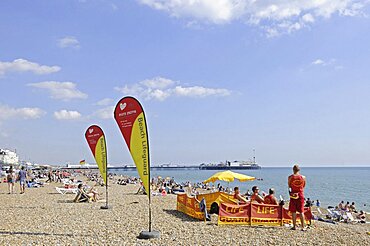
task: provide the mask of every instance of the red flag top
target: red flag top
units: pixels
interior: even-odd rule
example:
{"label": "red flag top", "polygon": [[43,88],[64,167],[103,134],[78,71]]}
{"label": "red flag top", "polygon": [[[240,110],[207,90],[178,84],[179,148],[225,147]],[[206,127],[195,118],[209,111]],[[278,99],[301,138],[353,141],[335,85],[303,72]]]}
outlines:
{"label": "red flag top", "polygon": [[143,111],[142,107],[141,106],[137,101],[137,100],[131,97],[125,97],[118,102],[114,112],[114,115],[120,130],[124,138],[129,149],[131,149],[130,142],[132,131],[132,127],[136,119]]}

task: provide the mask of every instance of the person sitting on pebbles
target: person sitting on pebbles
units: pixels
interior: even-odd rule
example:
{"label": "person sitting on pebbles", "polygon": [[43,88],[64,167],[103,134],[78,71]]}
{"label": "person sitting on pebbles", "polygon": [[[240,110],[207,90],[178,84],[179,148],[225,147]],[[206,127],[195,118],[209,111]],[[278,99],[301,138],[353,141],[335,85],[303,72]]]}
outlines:
{"label": "person sitting on pebbles", "polygon": [[96,202],[98,199],[98,192],[92,188],[91,188],[89,192],[87,192],[85,191],[82,183],[81,182],[78,186],[78,188],[76,196],[74,200],[74,202],[88,202],[92,201]]}
{"label": "person sitting on pebbles", "polygon": [[279,204],[274,194],[275,194],[275,192],[274,188],[270,188],[269,191],[269,195],[265,196],[264,199],[264,203],[266,204],[277,205]]}
{"label": "person sitting on pebbles", "polygon": [[253,202],[255,202],[263,204],[264,202],[264,198],[262,198],[259,194],[259,188],[257,186],[253,186],[252,189],[253,195],[252,193],[251,200]]}
{"label": "person sitting on pebbles", "polygon": [[366,223],[366,215],[362,209],[357,216],[356,216],[360,223]]}
{"label": "person sitting on pebbles", "polygon": [[242,196],[241,195],[239,189],[239,187],[235,187],[234,189],[234,193],[233,198],[236,200],[238,200],[239,204],[246,204],[248,202],[247,199]]}

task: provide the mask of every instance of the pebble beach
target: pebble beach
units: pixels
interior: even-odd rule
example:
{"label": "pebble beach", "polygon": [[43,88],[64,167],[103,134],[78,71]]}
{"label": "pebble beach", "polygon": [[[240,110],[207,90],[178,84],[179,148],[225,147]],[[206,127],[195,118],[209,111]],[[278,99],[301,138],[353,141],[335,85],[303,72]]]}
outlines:
{"label": "pebble beach", "polygon": [[[204,222],[196,220],[176,210],[176,195],[158,196],[152,197],[152,229],[160,231],[161,235],[159,239],[142,240],[136,238],[142,230],[148,231],[148,200],[146,195],[137,195],[138,185],[126,185],[110,184],[109,189],[109,210],[103,210],[99,207],[105,204],[105,187],[97,187],[102,200],[89,203],[73,203],[74,194],[59,194],[55,188],[62,185],[53,183],[47,184],[43,187],[27,189],[25,194],[19,194],[19,184],[15,184],[15,194],[8,194],[7,184],[1,183],[0,188],[1,212],[0,239],[0,245],[370,245],[369,224],[347,224],[343,223],[333,224],[315,221],[312,227],[305,232],[299,231],[292,231],[286,227],[217,226],[217,215],[212,215],[212,221]],[[92,182],[86,182],[92,186]]]}

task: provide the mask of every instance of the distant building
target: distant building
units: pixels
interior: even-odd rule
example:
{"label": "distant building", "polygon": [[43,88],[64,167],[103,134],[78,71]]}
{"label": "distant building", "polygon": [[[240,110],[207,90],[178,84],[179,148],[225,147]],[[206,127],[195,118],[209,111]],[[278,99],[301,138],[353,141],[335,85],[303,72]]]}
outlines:
{"label": "distant building", "polygon": [[[98,169],[98,168],[97,164],[91,164],[87,163],[83,164],[72,164],[68,163],[65,168],[72,169]],[[108,165],[107,167],[109,168],[114,167],[109,164]]]}
{"label": "distant building", "polygon": [[15,151],[13,151],[6,149],[0,149],[0,165],[18,165],[19,161],[19,158]]}
{"label": "distant building", "polygon": [[85,163],[83,164],[67,164],[66,168],[75,169],[86,169],[84,168],[88,169],[90,168],[94,169],[99,167],[95,164],[91,164]]}

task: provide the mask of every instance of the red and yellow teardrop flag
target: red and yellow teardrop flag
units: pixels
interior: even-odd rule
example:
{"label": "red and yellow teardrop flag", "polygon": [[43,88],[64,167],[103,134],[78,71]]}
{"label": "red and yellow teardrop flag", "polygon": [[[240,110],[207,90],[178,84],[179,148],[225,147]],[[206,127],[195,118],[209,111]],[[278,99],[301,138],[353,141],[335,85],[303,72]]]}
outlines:
{"label": "red and yellow teardrop flag", "polygon": [[137,168],[138,172],[143,183],[145,189],[150,199],[150,191],[149,187],[150,181],[150,166],[149,149],[149,145],[146,122],[145,115],[142,107],[138,100],[132,97],[123,97],[117,104],[114,113],[114,117],[123,136],[133,159]]}
{"label": "red and yellow teardrop flag", "polygon": [[85,137],[95,159],[101,174],[104,180],[104,183],[107,184],[107,156],[106,143],[104,134],[102,130],[99,126],[95,125],[92,125],[87,129],[85,133]]}

